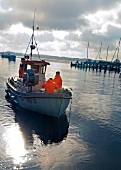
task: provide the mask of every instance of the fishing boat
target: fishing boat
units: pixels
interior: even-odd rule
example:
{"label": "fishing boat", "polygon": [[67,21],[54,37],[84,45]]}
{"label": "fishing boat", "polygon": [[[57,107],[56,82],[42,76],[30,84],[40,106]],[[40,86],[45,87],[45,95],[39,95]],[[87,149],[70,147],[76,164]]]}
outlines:
{"label": "fishing boat", "polygon": [[11,55],[7,55],[9,56],[7,57],[9,61],[15,61],[16,59],[16,55],[12,54],[9,54]]}
{"label": "fishing boat", "polygon": [[16,55],[12,54],[11,54],[8,52],[3,52],[2,54],[1,52],[1,57],[4,58],[8,58],[8,60],[13,61],[16,59]]}
{"label": "fishing boat", "polygon": [[[42,90],[42,85],[45,81],[46,77],[45,76],[47,68],[47,66],[51,64],[50,63],[45,61],[46,60],[40,60],[40,56],[38,50],[36,41],[34,35],[34,19],[33,22],[33,31],[28,47],[30,46],[30,56],[27,55],[27,49],[25,55],[22,59],[21,57],[20,68],[21,66],[23,70],[23,74],[22,77],[14,77],[14,76],[7,79],[6,84],[6,91],[5,89],[6,95],[6,99],[8,99],[11,103],[15,105],[19,105],[19,106],[37,113],[43,114],[55,117],[59,117],[65,113],[68,106],[72,98],[72,94],[71,89],[67,88],[62,88],[57,91],[54,93],[47,93],[43,88]],[[33,59],[33,53],[32,51],[36,48],[37,50],[39,59]]]}

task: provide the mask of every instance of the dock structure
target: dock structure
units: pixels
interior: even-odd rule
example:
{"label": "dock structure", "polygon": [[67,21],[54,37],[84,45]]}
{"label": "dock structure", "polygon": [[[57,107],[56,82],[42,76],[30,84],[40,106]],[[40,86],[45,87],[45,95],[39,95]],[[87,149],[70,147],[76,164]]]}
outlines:
{"label": "dock structure", "polygon": [[[89,60],[88,53],[89,47],[89,43],[88,41],[87,50],[87,59],[84,60],[86,61],[79,62],[78,59],[75,63],[71,62],[70,66],[73,67],[77,68],[88,69],[88,67],[90,71],[90,69],[98,71],[102,72],[100,71],[104,70],[104,72],[109,71],[109,72],[111,71],[115,71],[113,72],[118,73],[120,72],[121,74],[121,63],[118,56],[119,52],[120,45],[121,41],[121,37],[116,47],[115,51],[111,60],[112,61],[107,61],[108,56],[109,46],[107,48],[107,52],[105,61],[104,59],[103,61],[101,56],[102,46],[102,41],[99,49],[99,50],[95,59],[94,60],[90,59]],[[115,61],[114,59],[115,57]]]}
{"label": "dock structure", "polygon": [[98,71],[102,72],[100,71],[104,70],[104,72],[109,71],[109,72],[112,71],[119,73],[120,72],[121,64],[119,60],[115,60],[114,62],[110,61],[112,62],[108,61],[100,60],[101,61],[96,60],[92,60],[90,59],[84,62],[79,62],[77,61],[74,63],[71,62],[70,66],[72,67],[84,69],[89,69],[90,71],[90,69]]}

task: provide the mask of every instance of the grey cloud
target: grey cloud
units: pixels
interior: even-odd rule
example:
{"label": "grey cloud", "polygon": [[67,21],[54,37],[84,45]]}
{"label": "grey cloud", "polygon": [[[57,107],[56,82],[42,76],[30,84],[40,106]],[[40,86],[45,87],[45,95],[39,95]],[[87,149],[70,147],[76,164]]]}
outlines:
{"label": "grey cloud", "polygon": [[[55,30],[65,30],[71,33],[67,36],[66,36],[64,41],[65,45],[62,48],[63,51],[69,50],[76,51],[80,51],[80,47],[87,47],[87,42],[91,42],[90,43],[91,48],[97,52],[100,46],[100,43],[103,42],[103,47],[106,51],[107,46],[109,45],[112,52],[115,48],[115,45],[112,43],[117,41],[120,37],[121,29],[113,26],[109,25],[105,34],[93,34],[91,29],[90,24],[82,15],[87,15],[91,13],[93,14],[99,10],[108,10],[112,9],[118,5],[121,1],[107,0],[72,0],[33,0],[34,1],[27,0],[0,0],[0,5],[3,10],[12,9],[12,11],[4,12],[1,9],[0,14],[0,30],[2,36],[2,30],[8,29],[12,24],[22,23],[26,27],[32,28],[32,24],[34,15],[34,11],[36,7],[35,26],[39,26],[41,30],[45,30],[46,32],[36,37],[37,42],[43,43],[50,42],[50,45],[55,39],[50,31]],[[3,38],[1,38],[2,42],[0,43],[6,44],[12,40],[12,44],[8,44],[12,48],[18,45],[22,50],[25,46],[29,41],[30,36],[23,34],[19,35],[19,41],[18,36],[6,34],[3,34]],[[107,20],[114,21],[120,24],[121,13],[118,13],[119,19],[115,20],[111,17]],[[75,30],[79,30],[82,31],[82,35],[80,36],[74,33]],[[75,42],[79,44],[72,48],[72,43],[76,43]],[[13,43],[16,42],[16,44]]]}
{"label": "grey cloud", "polygon": [[40,42],[48,42],[46,41],[50,42],[54,41],[54,38],[51,32],[50,34],[49,32],[47,33],[46,31],[45,33],[40,35],[36,37],[36,40]]}
{"label": "grey cloud", "polygon": [[[103,0],[76,0],[72,1],[68,0],[52,0],[54,1],[47,0],[43,0],[35,1],[37,0],[32,1],[28,0],[24,1],[25,0],[16,0],[18,1],[12,0],[4,0],[6,1],[1,1],[1,6],[4,10],[5,9],[13,8],[13,12],[5,14],[5,17],[2,13],[3,18],[8,16],[9,20],[9,24],[15,22],[13,23],[23,22],[23,25],[30,27],[31,26],[31,22],[33,18],[34,9],[36,8],[36,19],[37,23],[41,28],[46,29],[59,29],[64,30],[69,29],[67,30],[73,29],[71,30],[76,29],[78,24],[80,23],[81,24],[79,25],[84,24],[80,22],[79,17],[84,13],[88,13],[96,11],[99,9],[105,10],[115,6],[116,5],[116,1],[110,0],[105,1]],[[2,25],[7,25],[7,20],[3,20],[4,24]]]}

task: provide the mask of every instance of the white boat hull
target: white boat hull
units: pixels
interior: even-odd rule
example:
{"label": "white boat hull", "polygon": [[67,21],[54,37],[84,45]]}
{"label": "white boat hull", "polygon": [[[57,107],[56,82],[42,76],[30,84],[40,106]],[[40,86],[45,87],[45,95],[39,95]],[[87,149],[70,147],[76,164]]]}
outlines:
{"label": "white boat hull", "polygon": [[49,94],[45,92],[18,92],[16,88],[15,89],[9,81],[8,80],[6,84],[7,86],[7,91],[6,89],[7,94],[9,97],[11,102],[12,102],[24,108],[38,113],[47,115],[55,117],[58,117],[65,113],[66,110],[68,106],[71,99],[71,95],[68,93],[59,93]]}

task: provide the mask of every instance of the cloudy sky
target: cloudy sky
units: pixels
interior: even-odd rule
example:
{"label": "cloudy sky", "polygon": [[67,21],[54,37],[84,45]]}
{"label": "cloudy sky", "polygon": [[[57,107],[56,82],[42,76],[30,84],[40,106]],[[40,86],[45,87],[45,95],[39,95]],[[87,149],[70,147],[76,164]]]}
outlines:
{"label": "cloudy sky", "polygon": [[[108,54],[108,60],[111,60],[114,55],[114,59],[118,58],[121,59],[120,46],[119,42],[121,35],[121,0],[58,0],[0,0],[0,51],[10,51],[26,53],[25,52],[31,37],[32,33],[32,27],[34,15],[35,10],[35,28],[39,27],[39,30],[35,30],[35,36],[36,40],[40,54],[71,57],[73,58],[75,57],[82,58],[87,57],[87,46],[89,41],[89,46],[88,57],[92,59],[98,58],[98,54],[102,43],[101,54],[99,58],[106,59],[107,54],[107,50],[109,47]],[[115,54],[116,48],[117,50]]]}

